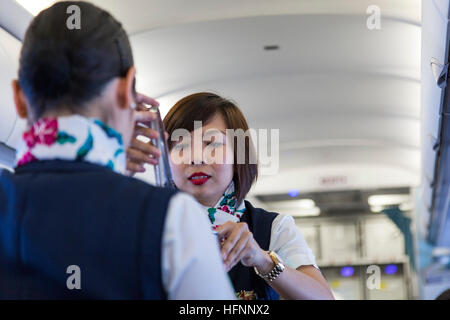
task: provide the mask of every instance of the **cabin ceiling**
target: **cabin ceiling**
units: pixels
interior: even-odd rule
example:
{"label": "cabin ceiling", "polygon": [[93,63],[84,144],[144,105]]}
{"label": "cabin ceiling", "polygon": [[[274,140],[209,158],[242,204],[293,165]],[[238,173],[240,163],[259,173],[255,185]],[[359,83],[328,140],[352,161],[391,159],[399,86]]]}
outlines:
{"label": "cabin ceiling", "polygon": [[[351,176],[372,171],[378,178],[364,184],[374,187],[390,187],[389,177],[395,172],[402,177],[401,185],[418,185],[420,174],[420,94],[421,0],[378,0],[377,4],[381,11],[381,30],[369,30],[366,23],[369,16],[365,11],[374,1],[356,0],[339,1],[333,0],[267,0],[227,1],[205,0],[184,1],[140,0],[127,1],[111,0],[93,0],[96,4],[110,11],[124,26],[131,38],[138,73],[137,84],[139,91],[157,98],[160,102],[163,116],[174,103],[185,95],[199,91],[211,91],[237,102],[254,129],[280,129],[279,175],[261,176],[253,190],[253,194],[268,194],[284,192],[291,188],[313,191],[320,187],[310,181],[329,175],[340,174]],[[359,187],[348,178],[347,184],[338,188]],[[265,50],[264,46],[278,46],[277,50]],[[336,167],[344,168],[337,173]]]}

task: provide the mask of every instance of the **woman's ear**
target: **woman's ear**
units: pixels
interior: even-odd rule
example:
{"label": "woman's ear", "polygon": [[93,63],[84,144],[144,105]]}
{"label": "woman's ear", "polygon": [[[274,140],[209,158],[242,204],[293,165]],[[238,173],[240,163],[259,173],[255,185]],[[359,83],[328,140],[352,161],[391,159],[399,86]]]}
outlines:
{"label": "woman's ear", "polygon": [[12,85],[14,101],[17,113],[19,117],[23,119],[27,119],[28,115],[28,112],[26,99],[22,89],[19,84],[18,80],[13,80]]}
{"label": "woman's ear", "polygon": [[133,65],[128,71],[125,77],[119,79],[117,90],[117,95],[119,107],[122,109],[128,109],[133,102],[134,104],[134,83],[135,79],[136,71],[135,67]]}

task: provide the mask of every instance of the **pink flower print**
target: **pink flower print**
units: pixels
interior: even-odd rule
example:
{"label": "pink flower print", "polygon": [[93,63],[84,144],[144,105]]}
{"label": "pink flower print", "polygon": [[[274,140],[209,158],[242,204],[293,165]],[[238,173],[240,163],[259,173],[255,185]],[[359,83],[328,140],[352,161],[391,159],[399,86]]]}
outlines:
{"label": "pink flower print", "polygon": [[56,118],[45,118],[41,120],[38,120],[34,126],[34,132],[36,143],[40,144],[44,144],[49,146],[55,143],[57,137],[58,127],[58,123]]}
{"label": "pink flower print", "polygon": [[36,144],[40,144],[51,145],[56,141],[58,129],[58,123],[56,118],[45,118],[40,120],[39,120],[34,124],[30,130],[26,131],[23,135],[23,137],[27,145],[31,150]]}
{"label": "pink flower print", "polygon": [[228,206],[224,205],[225,206],[220,207],[220,210],[224,211],[224,212],[232,214]]}
{"label": "pink flower print", "polygon": [[28,147],[29,148],[33,148],[36,142],[34,134],[34,127],[31,128],[31,129],[25,132],[24,131],[23,138],[26,143]]}
{"label": "pink flower print", "polygon": [[22,158],[18,161],[17,166],[21,166],[26,164],[37,160],[32,154],[29,150],[28,152],[24,154]]}

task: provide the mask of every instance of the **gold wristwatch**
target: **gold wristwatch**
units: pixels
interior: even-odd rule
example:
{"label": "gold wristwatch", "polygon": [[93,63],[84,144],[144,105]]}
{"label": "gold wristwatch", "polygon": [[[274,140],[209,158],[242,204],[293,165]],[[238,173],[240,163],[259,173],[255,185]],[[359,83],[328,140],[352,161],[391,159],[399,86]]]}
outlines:
{"label": "gold wristwatch", "polygon": [[282,259],[274,252],[273,251],[269,251],[268,253],[270,257],[275,265],[275,266],[268,274],[264,275],[263,275],[258,271],[256,267],[254,267],[254,269],[257,275],[266,280],[271,281],[275,280],[285,269],[284,263]]}

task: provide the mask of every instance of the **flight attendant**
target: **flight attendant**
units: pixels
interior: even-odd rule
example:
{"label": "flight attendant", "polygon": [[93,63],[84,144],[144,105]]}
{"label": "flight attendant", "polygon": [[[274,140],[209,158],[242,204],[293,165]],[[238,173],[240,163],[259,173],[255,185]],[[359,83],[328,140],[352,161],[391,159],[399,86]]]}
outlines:
{"label": "flight attendant", "polygon": [[[185,97],[174,105],[164,119],[165,127],[169,135],[169,147],[171,151],[171,164],[174,181],[179,189],[192,195],[202,206],[204,215],[208,217],[221,242],[221,251],[224,264],[232,280],[237,297],[244,299],[278,299],[280,295],[285,299],[334,299],[330,289],[316,264],[314,256],[291,216],[282,215],[256,208],[245,198],[258,174],[257,164],[250,163],[251,141],[245,140],[245,150],[247,155],[245,163],[239,164],[237,160],[238,143],[227,140],[226,129],[248,131],[247,120],[235,104],[213,93],[202,92]],[[190,135],[186,138],[172,141],[179,133],[179,129],[185,129]],[[202,127],[195,127],[194,121],[201,121]],[[224,155],[219,157],[221,161],[217,161],[217,155]]]}
{"label": "flight attendant", "polygon": [[[58,2],[41,13],[32,21],[26,33],[20,57],[19,79],[13,82],[15,104],[20,117],[28,120],[29,125],[18,148],[14,174],[5,170],[0,171],[0,299],[234,299],[234,294],[222,263],[215,236],[211,233],[208,218],[198,212],[202,209],[191,196],[155,187],[126,175],[126,151],[133,136],[136,120],[149,121],[148,114],[138,116],[133,107],[142,103],[155,104],[154,100],[134,92],[135,69],[129,40],[121,24],[105,11],[87,2]],[[82,14],[81,29],[69,30],[66,23],[68,6],[79,6]]]}

